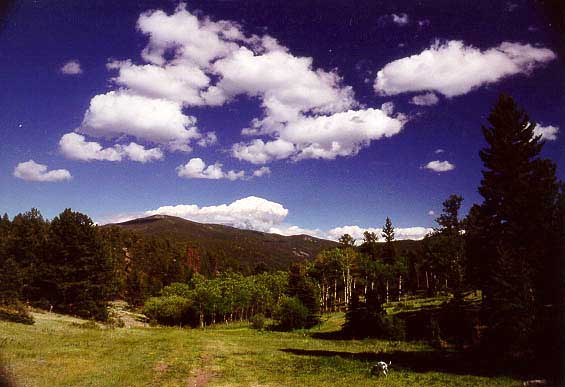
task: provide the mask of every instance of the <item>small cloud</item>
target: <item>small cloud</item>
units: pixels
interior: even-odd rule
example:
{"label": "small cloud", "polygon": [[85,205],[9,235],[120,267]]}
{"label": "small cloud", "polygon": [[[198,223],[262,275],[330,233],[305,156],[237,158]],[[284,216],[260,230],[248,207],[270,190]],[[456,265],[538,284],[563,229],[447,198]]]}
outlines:
{"label": "small cloud", "polygon": [[432,92],[429,93],[413,96],[409,103],[419,106],[431,106],[437,104],[439,100],[437,96]]}
{"label": "small cloud", "polygon": [[538,28],[532,25],[528,27],[528,31],[530,32],[534,32],[538,31]]}
{"label": "small cloud", "polygon": [[393,114],[395,105],[394,104],[393,102],[386,102],[381,105],[381,110],[386,114],[389,116],[390,116]]}
{"label": "small cloud", "polygon": [[67,180],[70,180],[72,177],[69,171],[65,169],[61,169],[48,171],[47,165],[37,163],[31,159],[29,161],[20,163],[15,168],[13,174],[16,177],[26,181],[45,182],[55,182]]}
{"label": "small cloud", "polygon": [[431,170],[439,173],[444,172],[450,171],[454,169],[455,169],[455,165],[450,163],[449,161],[444,161],[434,160],[436,161],[431,161],[424,166],[423,168]]}
{"label": "small cloud", "polygon": [[440,154],[445,152],[445,150],[440,148],[437,149],[433,152],[436,154]]}
{"label": "small cloud", "polygon": [[422,19],[424,20],[420,20],[418,21],[418,25],[421,29],[422,28],[429,26],[431,23],[429,19]]}
{"label": "small cloud", "polygon": [[64,64],[60,69],[61,73],[68,75],[77,75],[82,73],[83,72],[81,68],[81,66],[78,60],[71,60]]}
{"label": "small cloud", "polygon": [[435,214],[436,213],[432,210],[429,210],[427,214],[430,216],[434,216]]}
{"label": "small cloud", "polygon": [[393,23],[394,23],[400,26],[404,26],[408,24],[409,22],[409,18],[407,14],[406,13],[403,13],[399,14],[393,14],[391,15]]}
{"label": "small cloud", "polygon": [[552,125],[544,126],[543,126],[539,124],[534,128],[534,135],[539,136],[541,136],[541,140],[552,141],[556,140],[557,138],[557,134],[559,130],[559,127],[553,126]]}
{"label": "small cloud", "polygon": [[202,138],[197,142],[198,145],[204,147],[217,143],[217,135],[213,132],[208,132],[203,134]]}
{"label": "small cloud", "polygon": [[254,171],[253,174],[254,177],[262,177],[262,176],[271,174],[271,171],[269,167],[264,166]]}
{"label": "small cloud", "polygon": [[218,162],[207,166],[205,162],[200,158],[191,158],[186,164],[178,166],[176,170],[179,177],[187,178],[206,179],[211,179],[216,180],[221,179],[236,180],[245,178],[245,171],[240,171],[238,172],[231,170],[225,173],[222,168],[222,164]]}

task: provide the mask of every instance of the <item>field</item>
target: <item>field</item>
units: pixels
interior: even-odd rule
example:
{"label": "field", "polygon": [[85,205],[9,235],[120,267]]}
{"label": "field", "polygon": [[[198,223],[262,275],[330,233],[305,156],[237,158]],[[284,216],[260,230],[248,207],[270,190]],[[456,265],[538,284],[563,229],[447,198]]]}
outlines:
{"label": "field", "polygon": [[[522,381],[506,376],[475,376],[441,361],[442,356],[425,344],[371,340],[330,340],[315,337],[338,330],[343,320],[343,314],[326,315],[322,325],[311,330],[288,333],[253,330],[243,323],[200,329],[145,327],[112,329],[94,326],[82,320],[56,314],[34,313],[36,323],[30,326],[0,321],[0,346],[7,369],[18,386],[214,386],[360,386],[371,385],[394,386],[520,386]],[[372,364],[381,359],[392,361],[392,370],[387,378],[371,376],[369,371]]]}

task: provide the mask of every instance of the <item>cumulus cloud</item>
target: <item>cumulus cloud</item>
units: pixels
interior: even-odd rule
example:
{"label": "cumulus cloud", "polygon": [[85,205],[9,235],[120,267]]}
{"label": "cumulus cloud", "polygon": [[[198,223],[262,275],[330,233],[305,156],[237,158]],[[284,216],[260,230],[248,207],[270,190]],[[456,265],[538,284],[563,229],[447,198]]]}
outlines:
{"label": "cumulus cloud", "polygon": [[271,171],[269,167],[266,167],[264,166],[254,171],[253,174],[254,177],[262,177],[262,176],[271,174]]}
{"label": "cumulus cloud", "polygon": [[69,171],[65,169],[60,169],[48,171],[47,165],[37,163],[32,160],[28,160],[30,161],[18,163],[12,174],[16,177],[27,181],[44,182],[57,182],[71,179],[72,177]]}
{"label": "cumulus cloud", "polygon": [[241,171],[237,172],[232,170],[224,172],[222,168],[222,164],[218,162],[207,166],[205,162],[200,158],[192,158],[185,164],[177,167],[177,173],[179,177],[187,178],[208,179],[221,179],[236,180],[245,178],[245,172]]}
{"label": "cumulus cloud", "polygon": [[431,93],[421,94],[423,95],[417,95],[411,98],[410,103],[419,106],[431,106],[437,104],[439,100],[437,96],[433,93],[429,92]]}
{"label": "cumulus cloud", "polygon": [[237,200],[229,204],[223,204],[214,206],[200,207],[194,204],[185,205],[167,206],[160,207],[155,210],[145,211],[144,216],[161,214],[180,217],[197,222],[222,224],[240,228],[249,229],[260,231],[267,232],[273,227],[282,223],[288,214],[288,210],[278,203],[254,196],[250,196],[245,198]]}
{"label": "cumulus cloud", "polygon": [[62,65],[60,69],[61,73],[65,74],[66,75],[77,75],[82,73],[82,68],[81,70],[80,62],[77,60],[71,60]]}
{"label": "cumulus cloud", "polygon": [[[131,60],[110,60],[107,65],[108,69],[118,73],[110,79],[120,90],[96,96],[92,99],[78,132],[96,137],[117,138],[124,135],[166,146],[170,150],[189,150],[193,142],[201,146],[207,146],[217,141],[215,133],[203,135],[197,130],[195,118],[182,113],[182,109],[194,106],[216,106],[228,103],[241,95],[256,98],[263,110],[262,116],[254,118],[248,127],[241,130],[242,135],[255,137],[248,141],[233,144],[231,154],[236,158],[258,164],[289,158],[296,160],[307,158],[333,159],[339,156],[351,156],[374,140],[398,133],[405,122],[402,114],[392,118],[392,104],[386,104],[380,109],[360,109],[351,87],[344,85],[336,70],[328,71],[314,67],[312,58],[295,56],[271,36],[246,35],[239,24],[229,21],[214,21],[207,17],[193,15],[182,2],[171,15],[157,9],[144,13],[138,18],[137,29],[148,37],[148,42],[141,55],[146,63],[137,64]],[[407,14],[394,15],[398,23],[407,22]]]}
{"label": "cumulus cloud", "polygon": [[131,94],[121,91],[112,91],[105,94],[95,96],[91,101],[78,132],[96,137],[116,138],[124,135],[168,146],[172,150],[190,151],[189,142],[194,139],[199,139],[201,135],[195,126],[196,118],[183,114],[181,106],[176,102],[164,99],[157,99]]}
{"label": "cumulus cloud", "polygon": [[428,213],[429,216],[434,216],[435,215],[435,211],[431,210],[429,210]]}
{"label": "cumulus cloud", "polygon": [[[355,239],[362,240],[364,231],[374,232],[381,239],[382,228],[365,228],[355,225],[349,225],[347,226],[337,227],[332,229],[327,232],[328,239],[338,240],[342,235],[347,234],[351,235]],[[403,240],[407,239],[418,240],[422,239],[429,233],[433,231],[433,228],[419,227],[397,228],[395,226],[395,240]]]}
{"label": "cumulus cloud", "polygon": [[173,64],[164,66],[160,66],[151,64],[141,65],[136,65],[128,60],[126,61],[112,61],[106,66],[110,69],[117,69],[120,73],[111,80],[120,86],[124,86],[136,94],[152,98],[165,98],[177,102],[186,106],[195,106],[207,104],[200,94],[200,91],[209,84],[210,80],[208,76],[199,68],[192,65],[184,64]]}
{"label": "cumulus cloud", "polygon": [[76,133],[68,133],[63,135],[59,142],[59,147],[62,154],[66,157],[70,159],[85,161],[101,160],[112,161],[120,161],[124,158],[128,158],[133,161],[144,163],[155,160],[163,159],[163,152],[158,148],[147,149],[143,146],[133,142],[127,145],[121,145],[117,144],[112,147],[104,148],[98,142],[86,141],[85,137]]}
{"label": "cumulus cloud", "polygon": [[538,123],[534,129],[534,135],[539,136],[541,136],[541,140],[552,141],[556,140],[557,138],[557,134],[559,130],[559,127],[553,126],[554,125],[543,126],[539,124]]}
{"label": "cumulus cloud", "polygon": [[287,123],[283,130],[279,132],[276,140],[265,142],[259,138],[248,143],[237,143],[232,148],[232,154],[237,158],[257,164],[263,164],[273,160],[291,157],[295,160],[314,158],[315,159],[334,159],[339,156],[349,156],[357,154],[362,147],[366,146],[373,140],[377,140],[384,137],[390,137],[400,132],[404,123],[404,117],[390,117],[383,110],[369,108],[361,110],[350,110],[329,115],[321,115],[313,117],[303,117]]}
{"label": "cumulus cloud", "polygon": [[497,82],[506,77],[517,74],[528,74],[535,68],[556,58],[556,54],[547,48],[538,48],[528,44],[504,42],[498,46],[483,51],[475,47],[466,45],[461,41],[454,41],[442,42],[436,41],[431,47],[416,55],[396,60],[384,66],[377,74],[374,84],[375,91],[381,95],[394,95],[407,92],[436,91],[448,97],[452,97],[465,94],[478,87]]}
{"label": "cumulus cloud", "polygon": [[440,154],[445,152],[445,150],[440,148],[437,149],[433,152],[436,154]]}
{"label": "cumulus cloud", "polygon": [[437,172],[446,172],[455,169],[455,165],[450,163],[449,161],[443,161],[435,160],[427,163],[423,168],[431,170]]}

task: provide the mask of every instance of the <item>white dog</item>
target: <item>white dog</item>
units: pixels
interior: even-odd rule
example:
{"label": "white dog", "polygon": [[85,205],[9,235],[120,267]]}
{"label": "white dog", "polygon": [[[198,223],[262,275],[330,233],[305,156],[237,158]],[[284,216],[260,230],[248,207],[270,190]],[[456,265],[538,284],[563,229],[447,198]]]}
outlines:
{"label": "white dog", "polygon": [[371,372],[374,375],[381,374],[381,373],[386,377],[388,373],[388,369],[391,364],[391,362],[387,363],[383,361],[380,361],[372,367]]}

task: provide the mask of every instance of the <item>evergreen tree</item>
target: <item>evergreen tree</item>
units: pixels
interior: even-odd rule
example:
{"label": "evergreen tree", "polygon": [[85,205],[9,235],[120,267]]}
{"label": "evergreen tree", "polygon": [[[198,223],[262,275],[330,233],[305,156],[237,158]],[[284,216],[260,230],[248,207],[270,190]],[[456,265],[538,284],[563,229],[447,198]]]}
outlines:
{"label": "evergreen tree", "polygon": [[395,235],[394,228],[391,221],[388,216],[385,221],[385,224],[382,231],[382,236],[385,241],[385,243],[382,254],[383,261],[387,264],[393,264],[395,259],[396,255],[395,248],[393,242],[395,239]]}
{"label": "evergreen tree", "polygon": [[[548,305],[556,305],[559,301],[555,294],[555,280],[547,272],[547,267],[556,267],[560,257],[556,255],[554,246],[559,243],[554,220],[556,216],[558,195],[558,183],[555,176],[555,165],[550,161],[538,157],[543,145],[541,137],[533,135],[535,126],[524,111],[518,108],[510,96],[501,95],[488,118],[490,126],[481,128],[488,145],[479,153],[484,164],[483,177],[479,190],[484,199],[483,203],[470,211],[466,237],[471,264],[476,267],[475,279],[482,277],[479,282],[483,292],[483,312],[488,329],[484,341],[486,347],[511,356],[523,356],[540,347],[547,346],[548,342],[540,343],[536,338],[536,332],[544,332],[543,317]],[[547,354],[539,350],[537,358],[546,358]]]}
{"label": "evergreen tree", "polygon": [[58,310],[69,313],[103,320],[107,317],[106,304],[112,289],[112,267],[108,252],[105,248],[100,232],[88,216],[71,210],[67,209],[52,220],[49,236],[49,269],[46,273],[45,283],[51,286],[46,291],[50,300]]}

